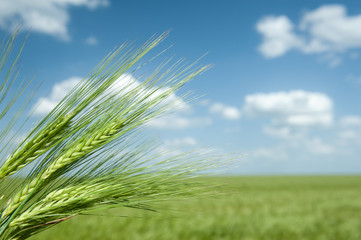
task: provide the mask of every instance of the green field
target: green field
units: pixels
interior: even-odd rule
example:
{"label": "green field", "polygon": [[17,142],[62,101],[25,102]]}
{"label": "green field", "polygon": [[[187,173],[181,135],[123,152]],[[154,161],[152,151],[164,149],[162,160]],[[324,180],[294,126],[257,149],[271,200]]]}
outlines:
{"label": "green field", "polygon": [[119,209],[100,213],[114,216],[80,216],[62,223],[30,239],[49,239],[53,240],[62,239],[85,239],[89,240],[108,239],[140,240],[155,239],[182,239],[187,240],[228,239],[232,240],[241,239],[247,240],[256,239],[268,240],[273,239],[278,240],[283,239],[290,240],[303,239],[344,240],[361,239],[361,176],[313,176],[295,177],[238,177],[203,179],[207,182],[222,183],[222,187],[218,188],[223,195],[195,198],[185,201],[164,202],[157,207],[162,211],[152,212],[129,209]]}

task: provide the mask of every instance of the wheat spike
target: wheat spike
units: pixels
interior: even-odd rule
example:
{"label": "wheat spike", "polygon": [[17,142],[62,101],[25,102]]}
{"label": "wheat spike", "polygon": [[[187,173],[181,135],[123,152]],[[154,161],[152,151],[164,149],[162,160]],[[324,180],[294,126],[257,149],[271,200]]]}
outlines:
{"label": "wheat spike", "polygon": [[113,122],[114,123],[109,124],[109,127],[102,131],[92,137],[87,138],[83,138],[78,144],[71,148],[55,161],[42,173],[35,178],[26,186],[21,191],[17,193],[11,202],[4,210],[2,214],[2,218],[3,218],[11,214],[17,208],[20,206],[21,202],[25,200],[28,196],[31,193],[42,185],[44,181],[50,178],[52,174],[53,174],[60,169],[70,164],[83,157],[94,150],[98,148],[108,141],[112,137],[115,135],[122,129],[123,121]]}
{"label": "wheat spike", "polygon": [[62,134],[65,130],[69,124],[74,115],[75,114],[69,114],[60,119],[47,129],[45,131],[41,132],[39,136],[32,140],[27,142],[23,147],[18,149],[11,155],[7,159],[0,169],[0,179],[4,178],[15,173],[40,156],[49,150],[49,148],[61,138]]}
{"label": "wheat spike", "polygon": [[54,191],[50,193],[41,201],[35,206],[28,210],[24,212],[18,217],[13,220],[10,224],[11,227],[15,227],[20,225],[24,225],[28,222],[32,222],[36,217],[41,218],[42,215],[47,215],[59,212],[59,209],[63,209],[76,203],[88,203],[86,202],[93,198],[89,197],[89,191],[93,195],[100,190],[105,190],[105,188],[109,188],[109,186],[105,184],[94,184],[90,185],[76,186],[69,187]]}
{"label": "wheat spike", "polygon": [[77,145],[65,152],[65,154],[51,164],[41,176],[40,178],[43,180],[49,179],[51,175],[60,169],[77,160],[83,157],[94,150],[100,147],[121,130],[123,125],[123,121],[118,122],[114,122],[109,125],[105,130],[101,131],[93,136],[82,140]]}
{"label": "wheat spike", "polygon": [[[165,59],[153,73],[139,77],[134,74],[134,79],[125,79],[121,76],[135,73],[149,60],[138,62],[141,58],[164,39],[168,33],[164,33],[158,37],[154,37],[138,48],[124,44],[110,53],[34,128],[27,138],[5,162],[0,168],[0,180],[20,170],[33,161],[37,161],[34,167],[28,174],[25,180],[13,186],[5,186],[10,190],[11,197],[9,202],[7,196],[1,203],[0,240],[11,239],[24,240],[39,232],[77,215],[120,206],[152,209],[150,203],[181,195],[189,195],[199,191],[192,188],[186,180],[198,172],[209,169],[208,157],[203,151],[198,154],[177,153],[176,155],[160,153],[156,139],[148,139],[142,130],[146,123],[171,111],[178,104],[178,98],[175,94],[185,83],[209,67],[197,67],[198,61],[188,66],[180,61],[171,64],[171,59]],[[12,128],[12,122],[0,135],[0,140]],[[188,96],[186,93],[180,100]]]}

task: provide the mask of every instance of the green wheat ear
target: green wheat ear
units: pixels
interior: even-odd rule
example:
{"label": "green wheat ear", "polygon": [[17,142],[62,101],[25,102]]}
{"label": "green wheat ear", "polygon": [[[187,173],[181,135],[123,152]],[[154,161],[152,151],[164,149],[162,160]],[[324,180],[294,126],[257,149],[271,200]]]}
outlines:
{"label": "green wheat ear", "polygon": [[[177,196],[186,196],[196,194],[201,189],[193,186],[189,180],[199,173],[218,164],[213,161],[212,154],[197,151],[171,155],[166,155],[159,151],[157,143],[148,137],[144,128],[147,123],[169,112],[176,103],[174,96],[175,92],[191,79],[205,71],[209,66],[186,65],[179,61],[171,65],[171,60],[166,60],[148,76],[143,76],[137,84],[122,82],[121,86],[114,90],[114,85],[125,75],[131,73],[135,76],[144,64],[138,63],[146,54],[160,43],[167,35],[167,33],[154,37],[137,48],[131,45],[123,45],[109,54],[31,131],[23,144],[5,159],[0,169],[0,180],[8,178],[32,162],[36,165],[19,187],[6,186],[7,191],[14,192],[7,199],[3,199],[0,222],[0,239],[25,239],[58,223],[80,214],[116,207],[135,207],[148,210],[152,203]],[[12,129],[12,125],[5,128],[0,137],[4,137]],[[11,48],[15,33],[4,49]],[[0,71],[2,62],[9,58],[0,58]],[[22,107],[18,113],[23,113],[26,108]],[[0,184],[7,184],[5,179]],[[16,99],[21,97],[22,90]]]}
{"label": "green wheat ear", "polygon": [[107,128],[101,131],[94,133],[94,136],[89,136],[89,138],[84,138],[80,139],[78,143],[53,162],[50,166],[46,168],[44,172],[30,182],[25,188],[18,192],[13,199],[4,210],[2,214],[3,218],[11,213],[19,207],[22,201],[24,201],[35,188],[41,188],[44,182],[52,176],[55,172],[80,159],[87,154],[99,148],[112,137],[122,129],[123,122],[114,122]]}
{"label": "green wheat ear", "polygon": [[61,138],[62,132],[66,131],[67,128],[71,120],[74,116],[74,114],[70,114],[57,121],[53,124],[44,129],[44,131],[39,133],[39,136],[37,136],[33,139],[25,143],[25,145],[18,149],[6,159],[4,164],[0,167],[0,180],[15,173],[45,153]]}

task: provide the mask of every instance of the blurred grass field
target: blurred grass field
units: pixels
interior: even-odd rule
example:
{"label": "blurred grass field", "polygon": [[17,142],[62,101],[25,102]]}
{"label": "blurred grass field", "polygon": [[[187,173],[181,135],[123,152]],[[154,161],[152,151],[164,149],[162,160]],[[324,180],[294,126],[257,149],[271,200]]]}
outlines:
{"label": "blurred grass field", "polygon": [[210,239],[235,240],[239,239],[246,240],[279,240],[283,239],[292,240],[302,239],[345,240],[361,239],[361,176],[283,176],[281,177],[230,177],[208,178],[202,179],[207,183],[220,183],[221,187],[217,189],[223,194],[215,196],[200,197],[189,200],[163,202],[158,205],[159,212],[154,212],[124,208],[97,213],[105,216],[80,216],[73,218],[45,231],[30,239],[49,240],[67,239],[72,240],[84,239],[91,240],[108,239],[137,240],[162,239],[203,240]]}

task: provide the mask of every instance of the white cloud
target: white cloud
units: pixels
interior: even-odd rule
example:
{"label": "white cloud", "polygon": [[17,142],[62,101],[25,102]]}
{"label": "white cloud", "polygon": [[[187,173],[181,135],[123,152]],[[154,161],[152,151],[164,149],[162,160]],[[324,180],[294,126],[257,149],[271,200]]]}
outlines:
{"label": "white cloud", "polygon": [[[301,90],[293,90],[295,91],[284,92],[258,93],[246,96],[242,113],[246,116],[252,118],[262,118],[269,121],[263,128],[263,133],[272,137],[280,139],[282,141],[272,147],[261,147],[255,150],[253,157],[277,160],[283,159],[292,160],[300,151],[305,157],[315,157],[319,155],[327,155],[334,154],[337,141],[333,138],[330,140],[324,137],[325,132],[329,133],[334,129],[329,126],[333,126],[333,104],[331,99],[325,94],[316,92],[309,92]],[[314,128],[321,127],[317,129]]]}
{"label": "white cloud", "polygon": [[265,126],[262,131],[268,135],[275,137],[285,139],[289,139],[287,138],[293,137],[292,131],[290,127],[285,126],[277,127]]}
{"label": "white cloud", "polygon": [[210,118],[198,117],[192,117],[186,116],[179,114],[173,114],[165,116],[153,120],[148,123],[149,126],[157,128],[168,129],[180,130],[181,129],[199,127],[204,127],[212,124],[212,120]]}
{"label": "white cloud", "polygon": [[[259,48],[260,52],[267,58],[273,58],[281,56],[293,49],[300,51],[306,54],[321,53],[334,53],[339,54],[352,49],[361,47],[361,14],[353,16],[347,15],[346,8],[342,5],[324,5],[312,11],[307,12],[302,16],[296,32],[294,25],[287,16],[268,16],[261,19],[257,24],[256,28],[259,33],[263,35],[263,41]],[[336,56],[332,60],[330,64],[335,66],[340,63],[340,59]]]}
{"label": "white cloud", "polygon": [[35,105],[34,114],[37,115],[44,115],[48,113],[54,108],[55,108],[58,103],[81,81],[81,78],[77,77],[72,77],[60,82],[55,84],[52,89],[48,97],[43,97],[39,99]]}
{"label": "white cloud", "polygon": [[342,118],[341,118],[340,122],[341,126],[346,127],[350,127],[361,126],[361,117],[357,116],[346,116]]}
{"label": "white cloud", "polygon": [[88,45],[96,45],[98,44],[98,40],[97,38],[93,36],[89,36],[89,37],[85,39],[85,43]]}
{"label": "white cloud", "polygon": [[[192,107],[182,99],[178,97],[175,93],[171,93],[167,98],[163,99],[163,104],[169,105],[170,110],[175,110],[177,113],[166,115],[153,120],[147,123],[149,126],[157,128],[172,129],[182,129],[194,127],[203,127],[211,124],[212,120],[209,118],[197,117],[189,116],[191,108]],[[79,83],[81,82],[81,78],[77,77],[72,77],[54,85],[49,95],[50,96],[40,98],[36,103],[34,107],[34,115],[46,115]],[[118,79],[110,88],[107,94],[115,93],[123,94],[135,88],[139,88],[141,83],[129,74],[125,74]],[[170,89],[164,87],[159,89],[148,98],[149,101]],[[143,93],[139,95],[140,97],[150,92],[154,91],[154,89],[145,90],[140,88]]]}
{"label": "white cloud", "polygon": [[70,18],[68,11],[69,7],[86,7],[90,9],[94,9],[103,6],[109,6],[109,0],[0,0],[0,27],[6,30],[9,28],[14,28],[21,25],[23,29],[30,29],[33,31],[51,35],[66,41],[70,39],[68,31],[68,25]]}
{"label": "white cloud", "polygon": [[[130,74],[125,74],[118,78],[111,87],[108,93],[115,92],[118,94],[124,94],[136,88],[140,89],[139,90],[138,97],[145,97],[147,94],[147,100],[150,101],[156,98],[170,90],[169,86],[156,89],[152,87],[147,89],[140,85],[142,84]],[[185,102],[182,98],[178,97],[175,93],[172,93],[162,100],[162,104],[167,104],[173,110],[182,111],[186,111],[190,109],[190,105]]]}
{"label": "white cloud", "polygon": [[264,160],[274,160],[278,161],[283,160],[287,160],[289,156],[289,155],[283,145],[282,147],[280,144],[280,146],[276,146],[271,148],[265,147],[261,147],[256,149],[251,152],[250,157]]}
{"label": "white cloud", "polygon": [[345,116],[340,119],[339,124],[341,128],[339,132],[339,137],[344,140],[352,140],[356,142],[360,142],[361,136],[361,116],[350,115],[349,116]]}
{"label": "white cloud", "polygon": [[318,137],[303,136],[299,138],[291,138],[273,145],[274,146],[265,146],[256,148],[252,151],[250,151],[250,157],[254,159],[259,159],[266,162],[271,160],[272,162],[279,161],[283,161],[287,162],[298,161],[302,158],[304,162],[310,159],[314,159],[322,155],[332,156],[338,153],[337,143],[333,142],[333,143],[326,142],[322,137]]}
{"label": "white cloud", "polygon": [[268,16],[259,21],[256,27],[258,32],[262,34],[264,38],[263,42],[259,48],[259,51],[266,57],[270,58],[274,58],[280,56],[284,54],[291,49],[296,47],[300,47],[302,44],[301,40],[292,32],[294,27],[291,21],[285,16],[281,16],[277,17],[273,16]]}
{"label": "white cloud", "polygon": [[[233,162],[230,161],[230,159],[235,159],[236,156],[232,154],[225,154],[221,149],[210,147],[205,147],[199,144],[199,143],[195,138],[188,136],[189,137],[174,138],[163,141],[163,144],[159,145],[155,150],[163,156],[167,157],[169,160],[169,157],[178,157],[185,154],[190,154],[191,158],[188,159],[195,161],[194,157],[201,156],[208,156],[207,161],[210,164],[216,164],[217,168],[217,172],[227,170],[230,166],[235,167]],[[198,160],[204,161],[204,158]]]}
{"label": "white cloud", "polygon": [[356,132],[352,130],[343,130],[345,131],[341,131],[339,134],[339,137],[343,139],[355,139],[357,136]]}
{"label": "white cloud", "polygon": [[[54,85],[48,97],[40,98],[36,104],[37,107],[35,111],[35,115],[43,115],[48,113],[70,92],[82,79],[78,77],[72,77]],[[137,80],[130,74],[126,74],[117,79],[107,92],[107,94],[115,93],[123,94],[135,88],[139,87],[142,84]],[[172,109],[185,111],[191,107],[187,103],[173,93],[163,100],[163,104],[169,104]],[[158,91],[154,93],[147,99],[150,101],[158,96],[168,90],[166,87],[164,87],[157,90]],[[138,90],[143,91],[138,97],[144,96],[148,93],[154,91],[154,89],[150,89],[146,90],[141,88]]]}
{"label": "white cloud", "polygon": [[343,51],[349,48],[360,47],[361,45],[361,14],[354,16],[347,16],[346,8],[342,5],[326,5],[307,13],[303,17],[300,26],[301,30],[306,31],[312,36],[312,41],[317,43],[318,48],[314,48],[304,49],[313,52],[329,50],[334,51]]}
{"label": "white cloud", "polygon": [[221,103],[214,103],[210,108],[209,110],[210,112],[215,114],[219,114],[223,117],[229,120],[236,120],[240,118],[241,114],[240,110],[237,108],[232,106],[228,106]]}
{"label": "white cloud", "polygon": [[272,120],[274,124],[281,125],[285,125],[297,127],[318,126],[328,126],[332,124],[333,120],[333,104],[331,99],[326,94],[314,92],[309,92],[301,90],[294,90],[296,91],[265,93],[258,93],[246,96],[243,111],[247,116],[257,118],[267,118]]}
{"label": "white cloud", "polygon": [[174,157],[178,155],[185,154],[183,153],[196,145],[197,145],[197,141],[194,138],[190,137],[186,137],[182,138],[177,138],[165,140],[163,144],[162,144],[156,149],[164,156],[165,156],[169,157],[174,156]]}
{"label": "white cloud", "polygon": [[334,153],[334,147],[333,149],[332,145],[326,144],[322,139],[318,138],[314,138],[306,141],[305,142],[306,146],[307,146],[309,151],[312,153],[319,155],[326,155]]}
{"label": "white cloud", "polygon": [[336,67],[338,66],[342,63],[343,59],[341,57],[334,53],[326,53],[328,54],[324,54],[320,59],[320,61],[327,64],[331,67],[334,68],[332,67]]}
{"label": "white cloud", "polygon": [[164,144],[168,146],[193,146],[197,144],[197,142],[194,138],[190,137],[186,137],[184,138],[177,138],[169,140],[170,139],[166,140]]}

